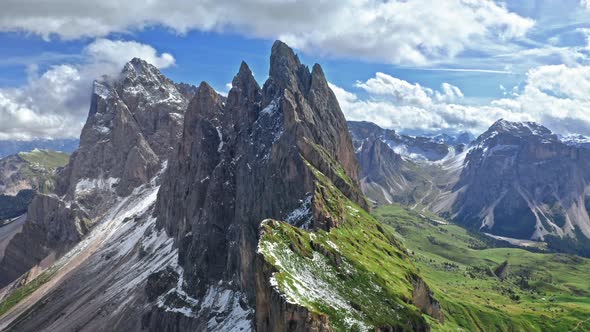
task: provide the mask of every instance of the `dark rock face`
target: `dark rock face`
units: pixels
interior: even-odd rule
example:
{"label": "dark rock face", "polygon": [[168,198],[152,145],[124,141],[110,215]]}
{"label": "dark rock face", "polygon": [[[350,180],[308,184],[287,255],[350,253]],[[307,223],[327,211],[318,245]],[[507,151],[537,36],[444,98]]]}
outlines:
{"label": "dark rock face", "polygon": [[17,195],[13,196],[9,195],[0,195],[0,220],[3,222],[21,216],[26,213],[28,205],[30,204],[34,197],[36,193],[34,190],[28,189],[20,190]]}
{"label": "dark rock face", "polygon": [[11,241],[6,250],[6,254],[0,265],[1,287],[38,263],[50,253],[59,254],[80,240],[87,232],[93,219],[108,210],[119,197],[130,195],[134,189],[149,182],[161,168],[162,164],[181,137],[184,112],[188,104],[187,96],[191,96],[196,88],[186,85],[177,85],[165,77],[153,66],[140,59],[132,59],[118,77],[95,82],[88,119],[81,133],[79,149],[71,155],[69,164],[58,172],[55,194],[37,196],[29,206],[28,217],[22,232]]}
{"label": "dark rock face", "polygon": [[493,271],[495,276],[502,280],[506,279],[508,277],[510,268],[508,261],[505,261],[501,264]]}
{"label": "dark rock face", "polygon": [[[315,65],[311,72],[299,60],[290,48],[281,42],[276,42],[272,47],[270,77],[261,90],[246,64],[242,64],[225,103],[207,83],[201,84],[186,113],[183,136],[179,148],[169,162],[169,167],[158,196],[157,208],[158,224],[174,237],[179,248],[179,265],[183,267],[187,293],[202,297],[216,285],[222,285],[236,294],[243,294],[248,307],[254,308],[257,294],[255,259],[259,223],[268,218],[287,220],[307,202],[311,199],[303,227],[327,229],[338,225],[338,216],[325,215],[316,208],[321,201],[315,194],[314,175],[310,167],[320,169],[350,198],[364,208],[368,205],[358,187],[358,167],[344,117],[319,65]],[[215,315],[220,322],[225,317],[201,306],[198,312],[204,312],[183,326],[198,326]],[[177,322],[177,317],[155,309],[151,314],[159,317],[153,321]]]}
{"label": "dark rock face", "polygon": [[586,236],[590,236],[590,219],[585,204],[589,180],[590,154],[586,149],[566,145],[545,127],[532,123],[513,123],[500,120],[476,140],[465,161],[465,166],[455,190],[459,193],[453,207],[456,219],[466,224],[477,227],[498,235],[520,238],[542,239],[546,234],[573,235],[575,229],[581,230]]}

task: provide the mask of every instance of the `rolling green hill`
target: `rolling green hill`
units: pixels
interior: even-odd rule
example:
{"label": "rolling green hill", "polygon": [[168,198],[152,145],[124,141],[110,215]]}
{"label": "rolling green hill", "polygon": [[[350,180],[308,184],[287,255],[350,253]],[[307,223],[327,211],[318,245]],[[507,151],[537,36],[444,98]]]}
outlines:
{"label": "rolling green hill", "polygon": [[57,168],[65,166],[69,160],[69,154],[64,152],[56,151],[35,149],[30,152],[22,152],[18,153],[19,157],[28,162],[31,168],[36,169],[40,171],[55,171]]}

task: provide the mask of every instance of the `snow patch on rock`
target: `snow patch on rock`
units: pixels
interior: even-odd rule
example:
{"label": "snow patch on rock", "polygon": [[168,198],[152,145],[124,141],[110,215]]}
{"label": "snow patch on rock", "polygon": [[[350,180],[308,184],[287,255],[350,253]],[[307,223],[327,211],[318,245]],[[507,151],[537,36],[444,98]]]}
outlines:
{"label": "snow patch on rock", "polygon": [[284,220],[290,224],[298,226],[304,229],[310,229],[313,222],[313,216],[311,206],[313,195],[309,194],[302,200],[300,200],[301,205],[288,214]]}
{"label": "snow patch on rock", "polygon": [[109,191],[114,192],[114,186],[121,180],[117,178],[110,177],[108,178],[99,178],[95,179],[85,178],[81,179],[76,183],[75,192],[77,196],[80,195],[99,190],[100,191]]}

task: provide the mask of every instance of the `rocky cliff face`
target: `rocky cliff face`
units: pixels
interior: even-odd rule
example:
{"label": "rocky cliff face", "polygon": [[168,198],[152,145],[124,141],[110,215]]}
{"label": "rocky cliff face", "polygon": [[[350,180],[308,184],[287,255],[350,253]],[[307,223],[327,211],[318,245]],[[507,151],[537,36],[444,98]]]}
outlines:
{"label": "rocky cliff face", "polygon": [[[319,65],[315,65],[311,72],[284,43],[278,42],[272,46],[270,76],[263,88],[259,87],[246,63],[242,63],[225,103],[206,82],[201,84],[186,113],[183,137],[179,149],[172,158],[160,192],[157,205],[158,223],[176,238],[179,248],[179,263],[183,268],[187,292],[200,298],[212,291],[218,292],[227,291],[244,299],[245,307],[254,308],[256,292],[254,259],[260,222],[267,218],[283,219],[304,228],[331,229],[339,224],[342,216],[327,214],[321,210],[322,198],[314,184],[314,175],[309,165],[321,170],[349,197],[363,207],[367,207],[364,197],[358,188],[358,167],[344,117]],[[217,313],[201,304],[193,324],[210,319],[213,314],[220,323],[228,317],[227,313]],[[173,325],[176,319],[170,315],[160,315],[158,322],[170,320]]]}
{"label": "rocky cliff face", "polygon": [[562,142],[545,127],[532,123],[516,123],[500,120],[476,140],[465,161],[465,166],[455,190],[458,194],[452,210],[456,219],[462,222],[498,235],[520,238],[542,239],[547,234],[562,235],[574,235],[576,229],[582,231],[586,236],[590,236],[590,219],[587,211],[590,156],[587,149],[571,146]]}
{"label": "rocky cliff face", "polygon": [[90,218],[77,206],[68,206],[55,195],[38,194],[29,207],[26,221],[21,231],[13,237],[6,248],[0,267],[0,286],[4,287],[24,274],[47,257],[52,253],[58,257],[64,254],[87,233],[90,226]]}
{"label": "rocky cliff face", "polygon": [[390,204],[394,202],[394,196],[400,197],[397,194],[408,190],[411,184],[406,178],[403,169],[405,168],[404,161],[400,155],[395,153],[386,143],[377,138],[372,138],[364,141],[357,153],[361,168],[361,188],[373,202],[380,204]]}
{"label": "rocky cliff face", "polygon": [[181,135],[183,116],[193,90],[188,85],[181,88],[165,77],[153,66],[140,59],[132,59],[118,77],[108,77],[94,83],[90,112],[81,135],[79,149],[72,154],[70,161],[56,176],[56,187],[52,194],[37,194],[29,208],[28,217],[22,232],[13,238],[0,265],[0,273],[3,277],[0,286],[4,286],[20,273],[28,270],[51,253],[61,254],[87,233],[92,221],[110,209],[119,198],[130,195],[134,189],[149,182],[159,170]]}

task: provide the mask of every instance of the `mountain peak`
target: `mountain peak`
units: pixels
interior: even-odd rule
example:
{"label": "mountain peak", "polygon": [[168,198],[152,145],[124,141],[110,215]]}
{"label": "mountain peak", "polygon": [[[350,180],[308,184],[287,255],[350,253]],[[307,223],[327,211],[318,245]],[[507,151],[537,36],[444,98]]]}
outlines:
{"label": "mountain peak", "polygon": [[246,62],[242,61],[238,72],[232,81],[232,86],[235,87],[239,87],[242,85],[247,85],[251,83],[256,83],[257,86],[257,84],[254,77],[252,72]]}
{"label": "mountain peak", "polygon": [[518,138],[535,137],[539,137],[545,140],[552,141],[557,140],[557,136],[552,133],[548,128],[534,122],[515,122],[502,119],[497,120],[488,130],[478,137],[476,141],[479,143],[486,141],[499,135],[500,134]]}
{"label": "mountain peak", "polygon": [[541,125],[534,122],[516,122],[510,121],[503,119],[498,119],[489,129],[499,132],[504,132],[522,136],[540,135],[540,136],[553,134],[549,129]]}
{"label": "mountain peak", "polygon": [[287,88],[299,90],[300,92],[305,93],[308,91],[311,81],[311,74],[307,66],[302,65],[298,57],[291,48],[284,43],[278,40],[274,43],[271,51],[269,77],[281,90]]}
{"label": "mountain peak", "polygon": [[123,73],[129,72],[133,72],[137,74],[137,75],[141,75],[145,73],[146,72],[151,70],[153,66],[146,61],[140,58],[136,57],[132,59],[124,66]]}
{"label": "mountain peak", "polygon": [[252,71],[250,69],[248,65],[245,61],[242,61],[240,65],[240,66],[239,70],[238,75],[244,74],[242,75],[252,75]]}
{"label": "mountain peak", "polygon": [[271,67],[272,65],[273,59],[279,59],[284,60],[288,63],[294,65],[295,68],[299,67],[301,64],[298,57],[290,47],[286,44],[280,40],[276,40],[273,45],[271,51]]}
{"label": "mountain peak", "polygon": [[315,87],[326,88],[328,87],[328,83],[325,77],[325,75],[321,66],[321,65],[315,63],[312,69],[311,75],[312,79],[312,85]]}
{"label": "mountain peak", "polygon": [[[216,114],[221,112],[220,105],[221,103],[219,95],[208,83],[203,81],[201,82],[193,99],[190,104],[194,103],[198,110],[199,115],[212,114]],[[191,111],[191,107],[189,105],[189,109],[187,112]]]}
{"label": "mountain peak", "polygon": [[204,81],[202,81],[198,87],[197,90],[197,95],[201,96],[208,95],[217,95],[216,91],[206,82]]}

